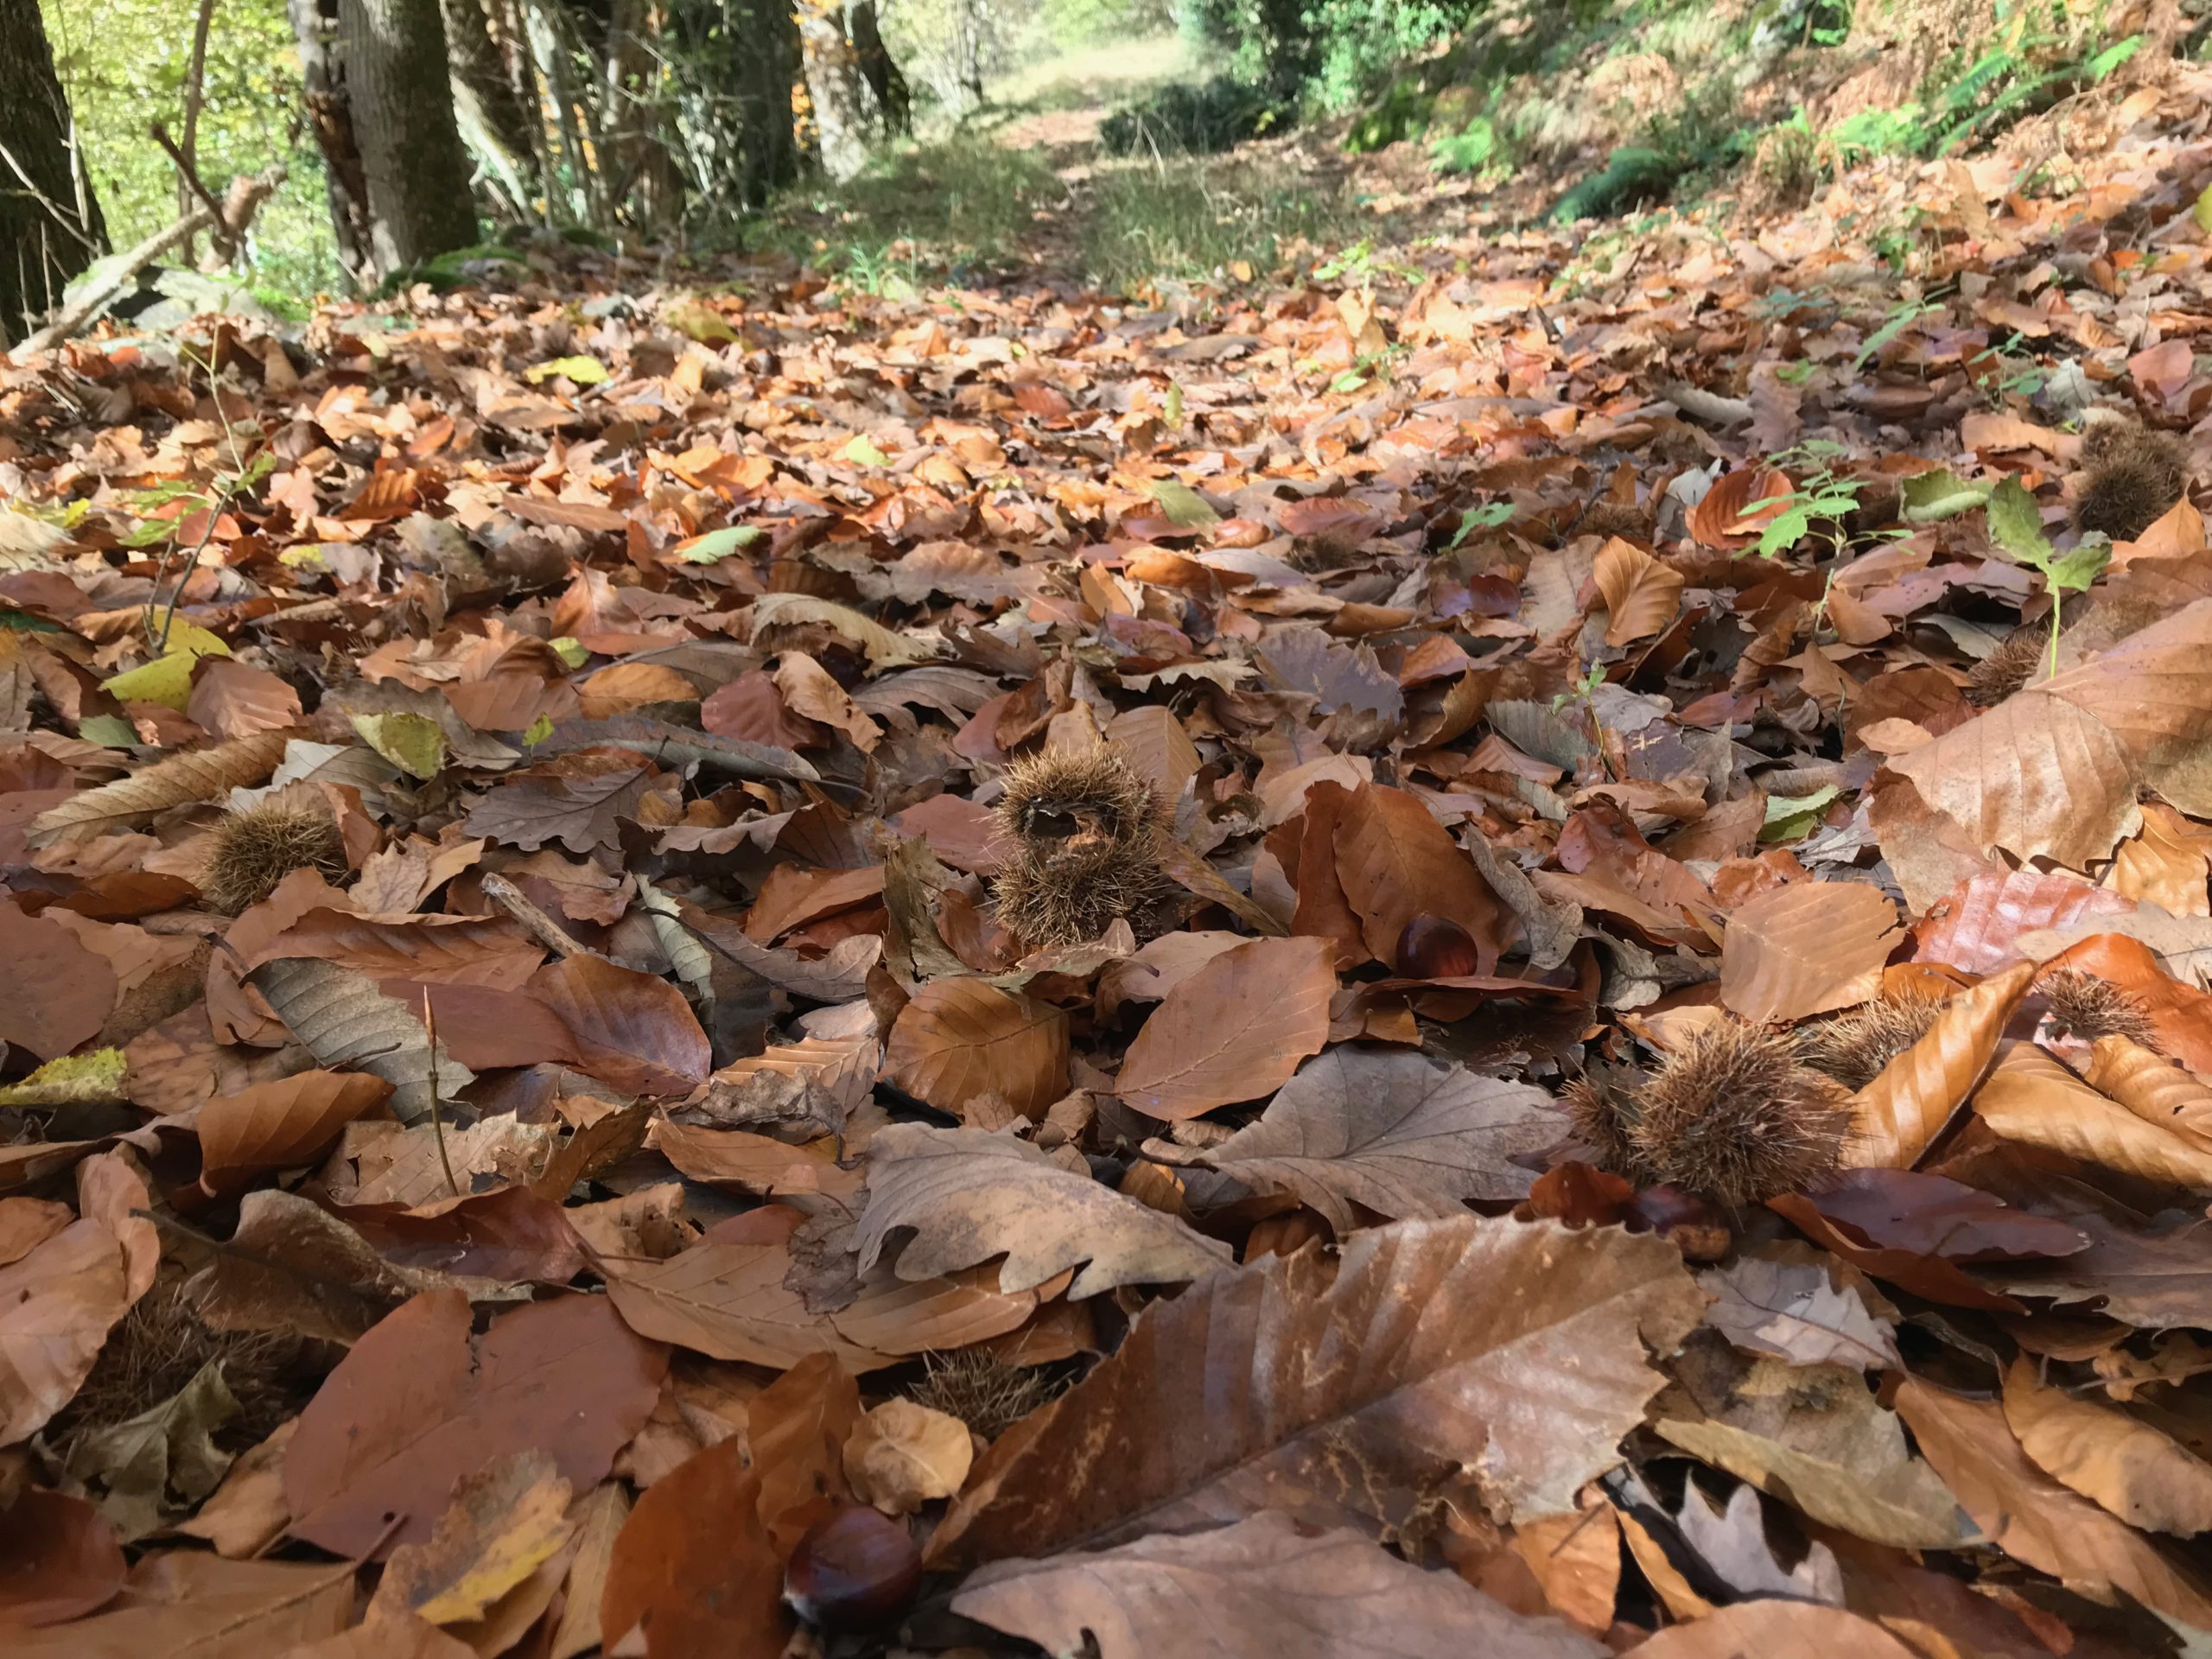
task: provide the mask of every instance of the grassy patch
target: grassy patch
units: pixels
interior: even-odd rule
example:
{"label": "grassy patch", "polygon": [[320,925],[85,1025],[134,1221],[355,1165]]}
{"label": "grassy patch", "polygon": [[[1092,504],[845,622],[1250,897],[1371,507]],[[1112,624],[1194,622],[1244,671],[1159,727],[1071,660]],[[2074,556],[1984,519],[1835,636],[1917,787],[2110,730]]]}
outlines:
{"label": "grassy patch", "polygon": [[1340,238],[1351,219],[1351,205],[1338,190],[1282,165],[1261,161],[1184,156],[1100,170],[1086,207],[1082,232],[1085,275],[1109,290],[1131,292],[1153,279],[1195,279],[1243,265],[1260,274],[1280,264],[1295,244],[1318,245]]}
{"label": "grassy patch", "polygon": [[865,286],[886,270],[912,275],[1007,268],[1020,264],[1035,238],[1039,210],[1064,199],[1064,187],[1039,158],[981,137],[962,134],[940,143],[913,147],[879,161],[860,177],[841,187],[820,186],[792,194],[753,226],[745,240],[752,246],[781,248],[818,265],[854,271]]}

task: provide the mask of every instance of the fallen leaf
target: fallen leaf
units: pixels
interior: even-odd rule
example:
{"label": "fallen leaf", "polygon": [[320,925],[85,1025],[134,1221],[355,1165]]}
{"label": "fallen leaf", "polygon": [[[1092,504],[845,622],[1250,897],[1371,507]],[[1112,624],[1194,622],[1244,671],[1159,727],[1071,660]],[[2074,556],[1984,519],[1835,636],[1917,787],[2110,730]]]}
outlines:
{"label": "fallen leaf", "polygon": [[1387,1219],[1456,1214],[1465,1200],[1508,1200],[1525,1196],[1535,1173],[1510,1160],[1538,1151],[1559,1139],[1562,1122],[1547,1091],[1432,1065],[1417,1053],[1337,1046],[1308,1063],[1278,1091],[1259,1119],[1202,1155],[1202,1161],[1258,1189],[1287,1191],[1320,1214],[1340,1237],[1356,1226],[1355,1204]]}
{"label": "fallen leaf", "polygon": [[0,1627],[38,1628],[82,1618],[112,1599],[126,1581],[125,1562],[118,1536],[99,1510],[83,1499],[42,1488],[20,1491],[0,1513]]}
{"label": "fallen leaf", "polygon": [[393,1091],[389,1083],[376,1076],[315,1070],[215,1097],[202,1105],[194,1122],[201,1145],[201,1186],[212,1196],[242,1186],[256,1174],[267,1170],[298,1167],[310,1163],[335,1140],[344,1125],[383,1103]]}
{"label": "fallen leaf", "polygon": [[1221,1659],[1390,1659],[1407,1654],[1479,1653],[1512,1659],[1601,1659],[1608,1649],[1555,1619],[1522,1618],[1449,1572],[1421,1571],[1351,1529],[1312,1532],[1281,1514],[1263,1513],[1192,1536],[1156,1535],[1097,1552],[995,1562],[972,1575],[953,1598],[954,1611],[1058,1653],[1083,1652],[1087,1638],[1102,1659],[1177,1659],[1202,1653]]}
{"label": "fallen leaf", "polygon": [[878,1131],[868,1149],[868,1201],[861,1216],[855,1243],[863,1274],[884,1257],[892,1236],[906,1230],[913,1234],[895,1255],[898,1276],[910,1282],[958,1271],[1003,1255],[996,1285],[1006,1294],[1030,1289],[1071,1268],[1081,1268],[1066,1294],[1078,1300],[1128,1283],[1176,1283],[1199,1278],[1231,1262],[1231,1252],[1179,1221],[1056,1163],[1025,1142],[976,1128],[944,1129],[905,1123]]}
{"label": "fallen leaf", "polygon": [[528,989],[557,1015],[574,1038],[579,1069],[628,1094],[667,1096],[687,1093],[711,1073],[712,1058],[709,1042],[681,991],[664,979],[621,966],[596,956],[575,955],[547,965],[533,975]]}
{"label": "fallen leaf", "polygon": [[1761,893],[1729,913],[1724,941],[1719,995],[1726,1007],[1755,1022],[1791,1021],[1868,1001],[1880,990],[1882,968],[1898,940],[1895,907],[1878,890],[1862,882],[1796,882]]}
{"label": "fallen leaf", "polygon": [[1910,1168],[1975,1089],[1994,1058],[2005,1025],[2037,974],[2035,965],[2023,962],[1949,999],[1922,1039],[1895,1058],[1852,1099],[1853,1130],[1844,1149],[1845,1162],[1859,1167]]}
{"label": "fallen leaf", "polygon": [[1639,1659],[1749,1659],[1751,1656],[1851,1654],[1854,1659],[1929,1659],[1928,1654],[1900,1639],[1879,1624],[1842,1609],[1797,1600],[1758,1599],[1725,1607],[1653,1635],[1630,1650]]}
{"label": "fallen leaf", "polygon": [[171,807],[220,798],[232,789],[267,779],[284,756],[288,740],[282,732],[260,732],[207,748],[178,753],[109,784],[79,793],[35,819],[29,832],[32,845],[70,844],[138,823]]}
{"label": "fallen leaf", "polygon": [[1893,1324],[1872,1313],[1857,1293],[1834,1286],[1827,1266],[1821,1261],[1779,1260],[1745,1253],[1726,1266],[1699,1274],[1700,1287],[1715,1298],[1704,1319],[1741,1350],[1783,1357],[1798,1365],[1833,1364],[1866,1372],[1902,1368]]}
{"label": "fallen leaf", "polygon": [[362,1338],[309,1402],[287,1452],[284,1479],[295,1535],[335,1552],[359,1557],[429,1539],[454,1482],[509,1452],[543,1449],[571,1486],[595,1485],[653,1408],[667,1361],[665,1349],[632,1336],[604,1297],[580,1296],[516,1310],[495,1319],[483,1338],[470,1339],[468,1302],[456,1291],[435,1291],[416,1297]]}
{"label": "fallen leaf", "polygon": [[2033,1042],[2012,1045],[1974,1097],[1974,1110],[1988,1129],[2006,1139],[2045,1147],[2079,1160],[2158,1182],[2212,1191],[2212,1150],[2161,1128],[2104,1096]]}
{"label": "fallen leaf", "polygon": [[1592,579],[1607,607],[1605,644],[1617,647],[1659,633],[1675,616],[1685,580],[1682,575],[1628,541],[1616,536],[1609,539],[1595,556]]}
{"label": "fallen leaf", "polygon": [[1337,989],[1332,949],[1326,940],[1301,937],[1249,941],[1211,959],[1171,990],[1129,1045],[1115,1090],[1135,1110],[1169,1121],[1192,1117],[1221,1105],[1268,1095],[1288,1079],[1302,1059],[1319,1051],[1327,1039],[1330,999]]}
{"label": "fallen leaf", "polygon": [[279,1655],[341,1632],[354,1618],[356,1566],[227,1560],[199,1550],[168,1550],[147,1554],[137,1562],[109,1611],[34,1634],[10,1632],[8,1648],[12,1659],[199,1659],[205,1655]]}
{"label": "fallen leaf", "polygon": [[231,1456],[218,1448],[213,1437],[235,1416],[239,1408],[223,1381],[221,1361],[210,1359],[175,1395],[121,1422],[91,1428],[73,1438],[65,1471],[74,1489],[97,1491],[102,1510],[125,1542],[134,1542],[161,1528],[174,1513],[188,1510],[213,1492],[231,1464]]}
{"label": "fallen leaf", "polygon": [[842,1452],[862,1417],[857,1382],[834,1355],[819,1354],[808,1357],[753,1399],[745,1427],[749,1459],[759,1481],[758,1509],[770,1548],[779,1561],[788,1561],[797,1543],[810,1526],[853,1498]]}
{"label": "fallen leaf", "polygon": [[454,1483],[451,1501],[423,1542],[404,1544],[391,1552],[368,1611],[369,1622],[411,1615],[440,1625],[480,1619],[499,1599],[557,1553],[572,1532],[565,1516],[571,1490],[545,1452],[530,1449],[500,1454]]}
{"label": "fallen leaf", "polygon": [[982,1095],[996,1095],[1023,1116],[1035,1120],[1068,1090],[1068,1029],[1065,1014],[1056,1007],[994,987],[979,978],[938,978],[921,985],[899,1014],[884,1051],[885,1072],[891,1081],[938,1110],[960,1117]]}
{"label": "fallen leaf", "polygon": [[2212,1529],[2212,1465],[2167,1434],[2120,1409],[2038,1382],[2035,1361],[2024,1355],[2017,1357],[2004,1377],[2003,1406],[2005,1421],[2029,1458],[2044,1472],[2133,1527],[2188,1536]]}
{"label": "fallen leaf", "polygon": [[2091,1065],[2086,1079],[2089,1086],[2150,1123],[2205,1151],[2212,1152],[2212,1086],[2199,1081],[2192,1073],[2123,1035],[2100,1037],[2093,1046]]}
{"label": "fallen leaf", "polygon": [[770,1547],[758,1512],[760,1478],[748,1466],[744,1438],[732,1437],[696,1454],[643,1493],[616,1537],[600,1599],[598,1638],[610,1653],[642,1624],[648,1659],[705,1659],[705,1656],[779,1653],[792,1624],[781,1602],[783,1567]]}
{"label": "fallen leaf", "polygon": [[391,1085],[391,1110],[405,1123],[425,1121],[438,1098],[453,1098],[474,1081],[474,1073],[454,1059],[441,1043],[434,1052],[423,1023],[397,1001],[382,995],[368,976],[338,963],[303,957],[265,962],[247,976],[291,1032],[323,1066],[334,1070],[356,1065]]}
{"label": "fallen leaf", "polygon": [[973,1457],[972,1436],[965,1422],[908,1399],[892,1399],[863,1414],[845,1442],[842,1454],[846,1476],[856,1497],[893,1516],[914,1514],[927,1502],[957,1496],[967,1476]]}
{"label": "fallen leaf", "polygon": [[128,1287],[124,1250],[113,1234],[97,1221],[81,1218],[0,1270],[0,1446],[14,1445],[37,1431],[68,1402],[88,1376],[111,1328],[125,1314],[134,1300]]}
{"label": "fallen leaf", "polygon": [[85,946],[67,928],[48,918],[29,916],[14,904],[0,903],[0,953],[10,965],[10,994],[0,1006],[0,1041],[22,1047],[43,1059],[65,1055],[101,1032],[115,1004],[118,988],[116,975],[107,960]]}
{"label": "fallen leaf", "polygon": [[1351,909],[1358,917],[1369,955],[1395,969],[1397,944],[1408,923],[1424,912],[1459,924],[1477,943],[1478,973],[1490,973],[1510,939],[1510,914],[1483,880],[1472,861],[1419,799],[1403,790],[1363,784],[1344,807],[1334,836],[1337,876]]}
{"label": "fallen leaf", "polygon": [[1467,1217],[1363,1230],[1346,1239],[1334,1261],[1311,1249],[1208,1278],[1141,1315],[1122,1345],[1071,1391],[995,1442],[931,1541],[925,1559],[936,1567],[1113,1543],[1145,1530],[1183,1531],[1286,1505],[1376,1535],[1403,1522],[1416,1494],[1446,1473],[1465,1466],[1497,1516],[1541,1516],[1571,1510],[1575,1490],[1618,1461],[1618,1440],[1637,1425],[1662,1379],[1646,1364],[1646,1349],[1669,1353],[1695,1321],[1704,1302],[1673,1248],[1648,1235]]}

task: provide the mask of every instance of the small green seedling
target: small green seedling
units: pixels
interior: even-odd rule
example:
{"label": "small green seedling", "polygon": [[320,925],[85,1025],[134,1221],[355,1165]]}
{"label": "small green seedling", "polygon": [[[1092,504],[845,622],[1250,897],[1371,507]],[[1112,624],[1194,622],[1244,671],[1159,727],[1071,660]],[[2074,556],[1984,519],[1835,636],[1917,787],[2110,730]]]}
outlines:
{"label": "small green seedling", "polygon": [[1991,540],[2005,556],[2043,575],[2051,603],[2050,631],[2046,661],[2046,678],[2056,674],[2063,594],[2087,591],[2111,563],[2110,540],[2101,533],[2090,533],[2072,550],[2061,555],[2047,539],[2034,499],[2016,477],[2009,475],[1994,486],[1965,481],[1941,469],[1908,480],[1903,486],[1905,518],[1911,522],[1933,522],[1982,508]]}

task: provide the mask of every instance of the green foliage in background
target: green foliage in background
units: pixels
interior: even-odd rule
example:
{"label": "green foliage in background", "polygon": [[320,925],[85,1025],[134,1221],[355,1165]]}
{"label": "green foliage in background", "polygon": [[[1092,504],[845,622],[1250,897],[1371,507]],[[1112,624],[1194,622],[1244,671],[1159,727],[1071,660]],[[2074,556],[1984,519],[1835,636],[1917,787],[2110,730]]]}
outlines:
{"label": "green foliage in background", "polygon": [[[156,119],[180,139],[196,6],[192,0],[39,0],[60,74],[73,111],[113,245],[124,249],[176,219],[181,209],[175,168],[148,133]],[[213,16],[198,134],[199,171],[219,196],[235,174],[254,174],[281,160],[289,167],[289,182],[261,209],[246,252],[257,283],[284,293],[302,296],[335,289],[341,281],[317,151],[302,127],[298,64],[283,0],[222,0]]]}

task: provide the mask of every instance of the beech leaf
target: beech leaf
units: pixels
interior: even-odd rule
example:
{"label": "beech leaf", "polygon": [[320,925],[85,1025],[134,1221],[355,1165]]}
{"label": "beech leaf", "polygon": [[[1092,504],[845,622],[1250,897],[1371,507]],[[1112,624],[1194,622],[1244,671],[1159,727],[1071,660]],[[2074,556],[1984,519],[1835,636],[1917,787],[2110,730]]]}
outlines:
{"label": "beech leaf", "polygon": [[1224,1104],[1268,1095],[1287,1080],[1303,1058],[1321,1050],[1329,1032],[1329,1004],[1337,985],[1329,941],[1305,936],[1251,941],[1216,956],[1174,987],[1130,1043],[1115,1088],[1123,1100],[1147,1116],[1172,1120],[1191,1117]]}

